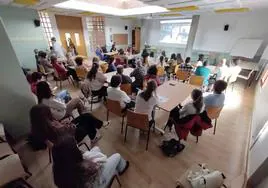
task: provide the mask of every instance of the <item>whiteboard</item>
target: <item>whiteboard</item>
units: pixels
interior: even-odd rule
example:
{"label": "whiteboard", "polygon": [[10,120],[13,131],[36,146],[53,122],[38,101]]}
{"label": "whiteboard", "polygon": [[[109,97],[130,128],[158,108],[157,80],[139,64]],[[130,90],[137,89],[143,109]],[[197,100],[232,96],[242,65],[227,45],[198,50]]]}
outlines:
{"label": "whiteboard", "polygon": [[262,56],[261,59],[265,59],[268,60],[268,46],[267,46],[264,51]]}
{"label": "whiteboard", "polygon": [[263,40],[255,39],[239,39],[235,44],[233,47],[231,51],[231,55],[234,56],[243,57],[251,59],[254,57],[257,51],[262,43]]}

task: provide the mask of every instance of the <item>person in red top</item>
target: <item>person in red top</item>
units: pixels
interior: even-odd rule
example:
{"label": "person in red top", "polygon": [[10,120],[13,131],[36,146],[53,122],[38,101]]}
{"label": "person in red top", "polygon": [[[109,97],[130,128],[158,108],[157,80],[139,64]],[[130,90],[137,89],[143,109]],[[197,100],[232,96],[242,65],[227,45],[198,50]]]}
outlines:
{"label": "person in red top", "polygon": [[147,74],[144,78],[144,79],[147,83],[149,80],[154,80],[157,84],[158,86],[162,84],[161,83],[159,77],[157,75],[157,66],[155,65],[153,65],[149,67],[147,71]]}
{"label": "person in red top", "polygon": [[64,65],[58,62],[57,61],[57,57],[55,56],[51,56],[51,63],[53,67],[57,72],[59,76],[59,77],[63,77],[63,78],[67,76],[71,75],[75,81],[80,81],[74,69],[68,68],[68,71],[64,66]]}
{"label": "person in red top", "polygon": [[31,76],[31,80],[30,87],[31,85],[31,90],[35,95],[36,93],[36,88],[37,84],[42,78],[42,74],[38,72],[33,72]]}

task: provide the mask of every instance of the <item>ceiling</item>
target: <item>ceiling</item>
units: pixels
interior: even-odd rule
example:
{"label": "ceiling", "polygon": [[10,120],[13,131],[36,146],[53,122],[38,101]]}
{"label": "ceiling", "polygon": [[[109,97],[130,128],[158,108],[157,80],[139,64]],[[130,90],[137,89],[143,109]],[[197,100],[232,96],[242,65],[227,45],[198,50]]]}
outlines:
{"label": "ceiling", "polygon": [[[268,0],[111,0],[80,0],[103,6],[103,5],[111,7],[118,8],[122,10],[142,7],[152,5],[160,6],[168,9],[170,12],[162,13],[147,14],[139,15],[135,15],[135,17],[144,18],[161,18],[176,17],[180,16],[185,17],[189,17],[193,15],[208,13],[214,14],[217,13],[243,12],[248,11],[256,11],[260,9],[268,9]],[[54,7],[53,6],[58,3],[64,2],[67,0],[0,0],[0,5],[10,5],[14,6],[23,7],[33,8],[39,10],[45,10],[54,12],[58,13],[71,14],[84,14],[85,10],[80,10],[62,9]],[[85,13],[88,15],[95,14],[91,12]]]}

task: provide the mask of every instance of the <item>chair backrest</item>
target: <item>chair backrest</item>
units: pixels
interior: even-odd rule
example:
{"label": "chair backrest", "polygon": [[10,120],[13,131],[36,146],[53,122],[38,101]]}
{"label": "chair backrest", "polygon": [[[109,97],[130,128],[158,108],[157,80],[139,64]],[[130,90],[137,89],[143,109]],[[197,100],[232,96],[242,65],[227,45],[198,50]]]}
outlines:
{"label": "chair backrest", "polygon": [[123,115],[122,111],[119,101],[115,101],[110,99],[107,99],[107,103],[106,106],[108,110],[109,111],[115,114],[116,115],[120,116],[121,118],[124,114]]}
{"label": "chair backrest", "polygon": [[38,67],[40,71],[42,74],[46,74],[45,67],[44,69],[43,65],[38,64]]}
{"label": "chair backrest", "polygon": [[174,71],[175,74],[177,74],[177,72],[179,69],[179,65],[176,65]]}
{"label": "chair backrest", "polygon": [[159,66],[157,68],[157,75],[160,76],[164,76],[165,75],[165,71],[163,67]]}
{"label": "chair backrest", "polygon": [[121,84],[120,89],[125,92],[126,92],[127,95],[131,95],[132,93],[131,84]]}
{"label": "chair backrest", "polygon": [[104,63],[106,64],[101,64],[100,66],[103,73],[107,73],[106,72],[108,68],[108,63]]}
{"label": "chair backrest", "polygon": [[176,72],[176,76],[178,80],[187,80],[189,77],[190,73],[187,71],[183,71],[178,69]]}
{"label": "chair backrest", "polygon": [[85,79],[87,75],[87,73],[86,69],[81,68],[77,67],[75,70],[78,77],[82,79]]}
{"label": "chair backrest", "polygon": [[206,107],[207,114],[210,119],[216,119],[220,116],[221,110],[222,112],[223,107],[208,107],[210,106]]}
{"label": "chair backrest", "polygon": [[138,129],[148,131],[149,129],[149,123],[148,114],[144,114],[133,112],[135,111],[128,110],[127,113],[127,125]]}
{"label": "chair backrest", "polygon": [[192,85],[198,86],[202,86],[204,81],[204,78],[201,76],[192,75],[190,78],[189,83]]}

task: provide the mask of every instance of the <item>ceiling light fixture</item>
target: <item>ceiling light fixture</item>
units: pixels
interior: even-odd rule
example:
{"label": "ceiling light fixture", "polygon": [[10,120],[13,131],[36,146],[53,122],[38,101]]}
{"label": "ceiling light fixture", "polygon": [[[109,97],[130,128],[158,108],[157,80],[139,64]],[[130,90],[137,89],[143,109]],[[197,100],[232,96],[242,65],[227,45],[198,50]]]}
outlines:
{"label": "ceiling light fixture", "polygon": [[84,1],[74,0],[71,0],[67,1],[54,5],[54,7],[66,9],[71,9],[97,13],[113,15],[118,16],[124,16],[137,15],[155,13],[167,12],[169,11],[165,8],[158,6],[145,6],[138,8],[125,9],[117,8],[101,5],[89,3]]}

